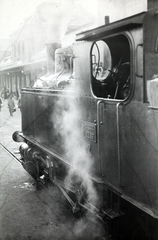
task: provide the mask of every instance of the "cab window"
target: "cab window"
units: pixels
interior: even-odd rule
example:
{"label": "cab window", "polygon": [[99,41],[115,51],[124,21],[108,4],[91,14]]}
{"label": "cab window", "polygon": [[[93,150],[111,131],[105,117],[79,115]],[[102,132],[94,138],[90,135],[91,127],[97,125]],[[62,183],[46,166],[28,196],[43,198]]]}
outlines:
{"label": "cab window", "polygon": [[92,90],[95,96],[100,97],[112,99],[118,99],[122,100],[128,98],[130,91],[130,48],[128,38],[124,35],[120,35],[103,40],[95,41],[92,46],[91,53],[91,64]]}

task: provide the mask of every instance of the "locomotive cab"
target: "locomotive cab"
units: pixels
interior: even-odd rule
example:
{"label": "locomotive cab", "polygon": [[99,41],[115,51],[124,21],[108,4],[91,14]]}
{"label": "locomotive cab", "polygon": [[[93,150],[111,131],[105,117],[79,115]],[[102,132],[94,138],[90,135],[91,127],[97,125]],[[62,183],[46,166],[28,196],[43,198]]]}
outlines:
{"label": "locomotive cab", "polygon": [[[82,45],[83,51],[87,53],[83,58],[78,49],[79,43],[76,47],[76,64],[78,67],[76,70],[76,78],[80,80],[83,98],[82,106],[86,106],[84,118],[84,135],[91,143],[90,149],[96,160],[97,177],[100,175],[106,186],[103,190],[106,196],[105,198],[109,203],[105,203],[104,210],[112,219],[114,215],[109,213],[109,204],[114,212],[120,213],[120,209],[127,213],[123,199],[128,202],[127,209],[130,205],[135,206],[135,214],[142,223],[142,226],[145,230],[146,226],[145,221],[149,221],[149,225],[152,229],[150,233],[155,240],[158,236],[157,207],[158,192],[157,189],[158,180],[157,171],[157,129],[157,118],[156,107],[149,106],[147,92],[147,82],[150,82],[150,98],[157,102],[157,92],[154,97],[152,93],[156,92],[157,86],[157,81],[149,81],[157,71],[157,31],[154,27],[157,21],[157,8],[146,13],[142,13],[129,18],[94,29],[77,35],[77,41],[84,41]],[[91,137],[86,133],[90,131],[89,121],[94,123],[91,129]],[[92,138],[96,140],[96,144],[92,143]],[[88,100],[92,96],[93,100]],[[109,199],[113,199],[111,204]],[[140,217],[142,211],[143,218]],[[152,35],[152,44],[150,44]]]}

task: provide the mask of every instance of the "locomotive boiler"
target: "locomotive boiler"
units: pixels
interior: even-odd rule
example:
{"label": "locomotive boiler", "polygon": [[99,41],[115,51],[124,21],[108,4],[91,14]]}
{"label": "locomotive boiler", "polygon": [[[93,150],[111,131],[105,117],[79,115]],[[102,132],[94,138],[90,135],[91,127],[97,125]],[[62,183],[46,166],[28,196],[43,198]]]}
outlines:
{"label": "locomotive boiler", "polygon": [[[14,140],[23,142],[20,148],[22,165],[36,180],[46,185],[50,183],[55,184],[59,188],[71,205],[73,212],[81,211],[90,212],[102,219],[113,223],[113,234],[119,235],[121,240],[125,234],[130,239],[158,239],[158,103],[158,95],[157,91],[158,83],[158,9],[154,9],[90,30],[77,34],[75,43],[71,46],[57,49],[55,53],[55,74],[41,77],[38,84],[31,88],[25,88],[21,90],[22,120],[22,132],[16,132],[12,135]],[[132,236],[133,225],[135,230]],[[136,231],[138,225],[141,227]]]}

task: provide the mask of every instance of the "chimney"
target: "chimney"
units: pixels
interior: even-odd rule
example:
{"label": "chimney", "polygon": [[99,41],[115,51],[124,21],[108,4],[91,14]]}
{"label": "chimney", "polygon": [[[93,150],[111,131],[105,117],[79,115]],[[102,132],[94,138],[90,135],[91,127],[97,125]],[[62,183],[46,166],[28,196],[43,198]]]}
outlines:
{"label": "chimney", "polygon": [[53,15],[51,20],[48,25],[47,32],[46,48],[47,50],[47,60],[48,74],[50,74],[54,73],[54,68],[55,62],[54,64],[55,56],[55,51],[57,48],[61,48],[61,44],[67,30],[69,22],[67,16],[63,14],[60,13],[62,12],[57,12],[57,13]]}
{"label": "chimney", "polygon": [[47,59],[47,73],[49,74],[53,74],[55,71],[55,50],[61,47],[61,44],[59,43],[46,43]]}
{"label": "chimney", "polygon": [[106,25],[110,23],[109,16],[105,16],[105,25]]}

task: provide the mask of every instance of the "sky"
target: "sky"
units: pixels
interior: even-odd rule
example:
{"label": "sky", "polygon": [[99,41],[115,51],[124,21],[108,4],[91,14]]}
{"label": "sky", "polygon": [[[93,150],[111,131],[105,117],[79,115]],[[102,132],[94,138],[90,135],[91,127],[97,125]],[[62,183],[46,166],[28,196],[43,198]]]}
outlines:
{"label": "sky", "polygon": [[[33,12],[35,8],[35,6],[41,1],[37,0],[32,0],[34,1],[26,0],[0,0],[0,36],[1,38],[7,36],[13,31],[18,28],[25,18],[29,17]],[[31,4],[29,3],[32,2]]]}
{"label": "sky", "polygon": [[[8,37],[8,35],[17,29],[24,21],[24,20],[33,14],[37,6],[43,2],[45,1],[43,0],[0,0],[0,38],[7,37]],[[77,2],[77,1],[82,4],[84,4],[85,8],[89,9],[89,11],[95,14],[96,12],[96,0],[78,0],[57,0],[55,1],[69,1],[70,3],[69,11],[71,11],[71,2],[73,1]],[[54,2],[55,0],[50,0],[48,1],[50,2]],[[92,2],[91,3],[91,4],[88,3]]]}
{"label": "sky", "polygon": [[[109,14],[112,21],[118,20],[117,19],[131,15],[146,9],[147,0],[0,0],[0,38],[5,38],[19,27],[23,23],[25,19],[31,16],[35,11],[37,6],[44,2],[53,2],[60,3],[58,2],[66,3],[68,7],[67,6],[67,11],[71,11],[72,5],[77,3],[82,5],[85,9],[92,13],[97,18],[101,20],[104,25],[104,16]],[[97,15],[98,13],[99,11],[99,15]]]}

